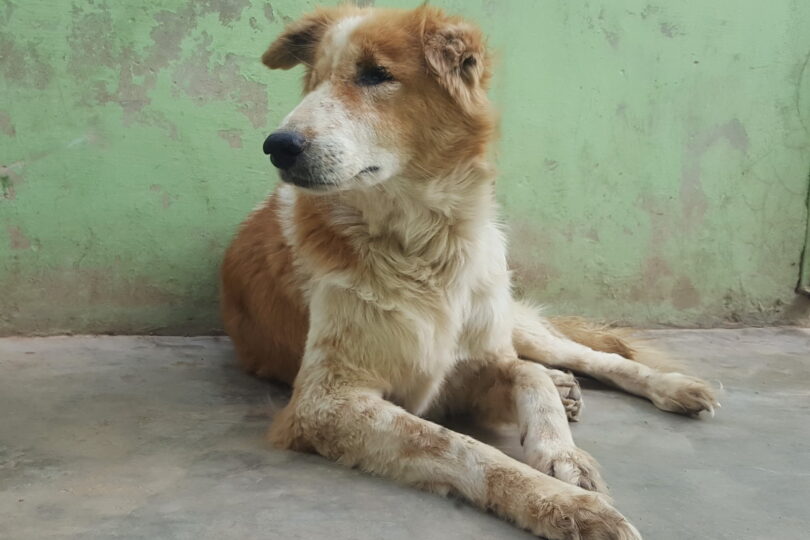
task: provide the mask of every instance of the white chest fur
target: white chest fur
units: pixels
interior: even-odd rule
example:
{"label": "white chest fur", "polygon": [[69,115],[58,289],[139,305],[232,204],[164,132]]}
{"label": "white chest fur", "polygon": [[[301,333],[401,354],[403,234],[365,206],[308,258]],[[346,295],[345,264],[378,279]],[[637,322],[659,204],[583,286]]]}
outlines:
{"label": "white chest fur", "polygon": [[[402,223],[376,222],[367,215],[353,216],[345,212],[338,217],[343,225],[350,224],[362,263],[361,268],[317,277],[310,282],[310,331],[303,368],[312,369],[329,360],[330,369],[351,370],[354,380],[359,374],[381,389],[389,398],[417,414],[425,411],[438,392],[444,379],[457,362],[502,353],[511,347],[511,296],[504,237],[489,211],[481,211],[466,222],[437,219],[431,214],[421,220],[399,214]],[[388,225],[405,232],[398,236],[380,233]],[[288,220],[284,225],[289,239],[294,237],[294,222]]]}

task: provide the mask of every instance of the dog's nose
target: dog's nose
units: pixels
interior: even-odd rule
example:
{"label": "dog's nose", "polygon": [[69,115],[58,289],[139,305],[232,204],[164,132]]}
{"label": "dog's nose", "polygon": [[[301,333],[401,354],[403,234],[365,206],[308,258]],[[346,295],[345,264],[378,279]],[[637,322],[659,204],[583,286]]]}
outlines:
{"label": "dog's nose", "polygon": [[281,169],[287,169],[293,166],[298,156],[304,151],[307,141],[305,137],[297,132],[289,131],[276,131],[267,137],[263,145],[263,150],[266,155],[270,155],[272,164]]}

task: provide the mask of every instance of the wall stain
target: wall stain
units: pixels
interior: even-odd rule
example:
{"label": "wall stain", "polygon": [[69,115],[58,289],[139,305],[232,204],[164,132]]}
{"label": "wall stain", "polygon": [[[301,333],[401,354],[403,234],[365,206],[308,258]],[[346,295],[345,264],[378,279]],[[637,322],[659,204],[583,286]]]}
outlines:
{"label": "wall stain", "polygon": [[[151,95],[162,73],[181,59],[183,40],[195,29],[200,18],[208,13],[217,13],[221,23],[228,25],[239,19],[244,11],[250,4],[250,0],[203,0],[186,3],[174,10],[163,10],[152,16],[155,23],[150,32],[152,46],[141,52],[128,45],[119,44],[113,29],[116,23],[107,4],[100,4],[83,12],[79,7],[73,10],[71,32],[68,39],[71,52],[69,65],[74,73],[91,81],[92,91],[82,98],[85,106],[114,103],[121,107],[125,127],[135,122],[162,128],[174,141],[179,139],[178,128],[165,112],[153,109]],[[265,86],[249,80],[240,74],[235,56],[229,54],[224,64],[208,69],[211,59],[210,38],[204,33],[203,54],[194,53],[191,58],[177,65],[173,79],[180,79],[180,87],[189,95],[202,103],[212,99],[234,100],[255,127],[263,127],[265,120],[267,103]],[[111,84],[107,75],[111,72],[118,74],[115,83]],[[200,84],[199,88],[190,88],[189,81]],[[230,92],[222,91],[226,86],[230,87]]]}
{"label": "wall stain", "polygon": [[652,254],[645,257],[641,271],[640,282],[631,286],[628,296],[629,299],[635,302],[664,301],[667,297],[665,289],[661,281],[671,277],[673,272],[669,264],[662,256],[656,254]]}
{"label": "wall stain", "polygon": [[660,13],[661,9],[660,7],[652,5],[647,5],[640,14],[641,18],[645,20],[652,15],[656,15],[656,14]]}
{"label": "wall stain", "polygon": [[242,134],[240,130],[232,129],[227,130],[219,130],[218,133],[219,137],[226,141],[231,148],[242,148],[243,144],[242,138]]}
{"label": "wall stain", "polygon": [[271,3],[267,2],[263,8],[263,12],[265,17],[268,22],[273,23],[276,21],[276,17],[274,9]]}
{"label": "wall stain", "polygon": [[203,12],[214,13],[218,13],[220,22],[227,25],[239,19],[243,10],[250,5],[250,0],[197,0]]}
{"label": "wall stain", "polygon": [[28,87],[43,90],[48,87],[53,77],[54,69],[41,55],[34,42],[24,44],[18,44],[6,37],[0,35],[0,72],[5,80],[23,87]]}
{"label": "wall stain", "polygon": [[677,309],[683,310],[698,307],[701,303],[700,294],[690,279],[686,276],[681,276],[676,281],[671,292],[671,298],[673,306]]}
{"label": "wall stain", "polygon": [[0,189],[2,192],[2,199],[13,200],[16,198],[16,194],[13,183],[10,177],[6,175],[0,175]]}
{"label": "wall stain", "polygon": [[9,245],[12,250],[27,250],[32,246],[30,241],[23,232],[19,226],[7,226],[7,233],[9,241]]}
{"label": "wall stain", "polygon": [[[171,287],[159,284],[152,278],[138,275],[132,276],[119,264],[114,266],[84,268],[66,267],[49,270],[15,267],[6,274],[3,285],[8,294],[0,294],[0,336],[25,334],[60,333],[67,331],[82,331],[92,333],[108,333],[111,329],[109,323],[90,315],[102,310],[108,314],[118,313],[122,309],[130,314],[122,317],[122,321],[130,321],[115,328],[127,334],[126,324],[130,324],[129,332],[140,333],[154,331],[155,327],[145,323],[132,321],[132,310],[181,304],[189,300],[188,293],[171,292]],[[199,306],[200,309],[213,309],[217,301],[212,299],[207,306]],[[54,305],[62,306],[55,315]]]}
{"label": "wall stain", "polygon": [[561,274],[554,266],[550,256],[556,250],[552,249],[553,241],[548,237],[544,237],[532,224],[521,222],[511,222],[509,228],[510,245],[520,246],[520,249],[509,249],[508,254],[509,267],[513,274],[516,291],[519,296],[525,296],[525,288],[529,283],[533,292],[546,292],[551,282],[560,278]]}
{"label": "wall stain", "polygon": [[160,193],[161,195],[161,205],[163,209],[168,209],[176,198],[172,196],[160,185],[156,184],[152,184],[150,187],[150,191]]}
{"label": "wall stain", "polygon": [[0,190],[2,190],[2,198],[8,200],[12,200],[16,199],[16,186],[23,182],[23,178],[20,172],[25,162],[19,161],[8,165],[0,165]]}
{"label": "wall stain", "polygon": [[213,40],[209,34],[203,33],[202,42],[195,47],[195,51],[191,56],[180,63],[174,73],[176,86],[189,96],[201,103],[211,100],[238,102],[237,109],[248,118],[255,129],[265,126],[268,106],[266,89],[265,85],[248,79],[239,71],[239,59],[234,54],[227,54],[223,63],[215,64],[210,68],[212,53],[211,47]]}
{"label": "wall stain", "polygon": [[667,22],[661,22],[659,25],[659,29],[661,34],[669,38],[673,38],[677,36],[681,36],[685,34],[679,30],[678,26],[673,23]]}
{"label": "wall stain", "polygon": [[0,129],[3,133],[9,137],[13,137],[16,136],[16,130],[14,124],[12,123],[10,115],[5,111],[0,111]]}
{"label": "wall stain", "polygon": [[708,207],[708,201],[702,186],[701,173],[702,161],[707,151],[720,140],[726,140],[729,145],[743,154],[747,154],[750,143],[748,135],[745,128],[739,120],[735,118],[727,123],[713,127],[707,131],[692,136],[684,146],[680,188],[680,198],[684,220],[684,224],[688,227],[696,225],[703,221]]}

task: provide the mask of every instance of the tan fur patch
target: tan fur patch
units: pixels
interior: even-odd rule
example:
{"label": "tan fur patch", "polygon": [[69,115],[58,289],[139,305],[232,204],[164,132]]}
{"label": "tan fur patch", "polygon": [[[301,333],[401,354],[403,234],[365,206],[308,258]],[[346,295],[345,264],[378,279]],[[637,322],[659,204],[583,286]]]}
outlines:
{"label": "tan fur patch", "polygon": [[316,264],[319,271],[324,273],[349,270],[358,266],[358,258],[357,254],[350,244],[349,239],[341,233],[336,225],[330,224],[327,218],[330,206],[327,197],[322,197],[300,193],[296,198],[294,213],[296,240],[296,248]]}
{"label": "tan fur patch", "polygon": [[308,328],[308,314],[300,292],[300,285],[294,271],[292,253],[284,239],[278,219],[278,196],[274,193],[262,208],[257,211],[243,224],[236,238],[226,253],[221,272],[221,307],[224,326],[233,341],[243,368],[255,374],[292,384],[300,364]]}
{"label": "tan fur patch", "polygon": [[404,435],[401,453],[403,457],[428,456],[438,457],[444,455],[450,447],[451,441],[449,437],[441,432],[440,428],[417,420],[405,414],[396,417],[393,423],[393,428]]}

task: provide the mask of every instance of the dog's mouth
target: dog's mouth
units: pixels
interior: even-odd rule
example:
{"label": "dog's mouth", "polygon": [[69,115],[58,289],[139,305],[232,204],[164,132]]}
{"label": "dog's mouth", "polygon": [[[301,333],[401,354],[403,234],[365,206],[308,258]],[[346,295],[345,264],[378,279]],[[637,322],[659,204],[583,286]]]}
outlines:
{"label": "dog's mouth", "polygon": [[[339,182],[331,181],[311,175],[296,173],[293,169],[279,170],[281,180],[285,182],[307,190],[316,191],[326,191],[337,187],[345,182]],[[380,170],[380,166],[369,166],[364,168],[348,180],[352,180],[368,174],[374,174]]]}
{"label": "dog's mouth", "polygon": [[292,172],[288,170],[280,170],[280,179],[285,182],[301,188],[316,191],[325,191],[335,186],[334,182],[329,182],[309,176],[303,176]]}

